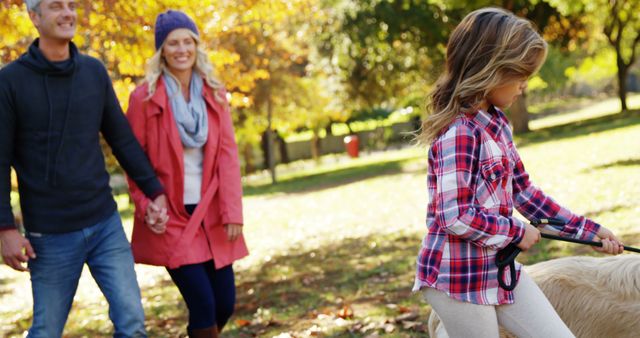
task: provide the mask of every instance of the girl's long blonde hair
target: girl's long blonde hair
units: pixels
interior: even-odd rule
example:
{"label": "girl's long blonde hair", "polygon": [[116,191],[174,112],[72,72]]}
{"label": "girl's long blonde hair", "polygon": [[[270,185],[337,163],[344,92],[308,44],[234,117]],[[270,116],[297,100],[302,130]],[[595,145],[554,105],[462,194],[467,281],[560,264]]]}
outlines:
{"label": "girl's long blonde hair", "polygon": [[[190,36],[196,41],[196,60],[193,71],[202,76],[202,77],[209,86],[214,89],[214,97],[220,104],[226,101],[221,96],[222,82],[214,76],[214,68],[208,58],[208,56],[202,45],[198,36],[190,30],[189,32]],[[166,70],[170,76],[174,76],[168,70],[167,64],[162,55],[162,51],[164,46],[164,42],[163,44],[150,59],[146,63],[145,81],[148,85],[148,95],[147,99],[151,98],[154,94],[157,88],[157,81]],[[176,79],[179,87],[181,83]]]}
{"label": "girl's long blonde hair", "polygon": [[417,139],[422,143],[429,144],[461,113],[473,113],[492,90],[504,84],[508,81],[525,79],[538,71],[547,55],[547,45],[530,22],[505,10],[497,8],[484,8],[469,13],[452,32],[447,45],[445,70],[436,83],[427,106],[428,115],[422,124],[421,132]]}

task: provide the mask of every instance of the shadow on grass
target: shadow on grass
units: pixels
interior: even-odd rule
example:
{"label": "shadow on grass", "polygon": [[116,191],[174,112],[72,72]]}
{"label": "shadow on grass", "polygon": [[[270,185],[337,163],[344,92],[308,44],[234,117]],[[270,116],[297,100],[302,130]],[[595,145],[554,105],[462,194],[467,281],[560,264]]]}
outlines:
{"label": "shadow on grass", "polygon": [[601,215],[606,213],[610,213],[619,211],[632,208],[633,207],[632,205],[624,204],[618,204],[616,205],[615,205],[600,209],[596,210],[590,211],[584,214],[585,217],[592,218],[596,218]]}
{"label": "shadow on grass", "polygon": [[372,163],[314,174],[286,179],[282,180],[275,184],[267,184],[244,187],[244,196],[253,196],[274,193],[289,193],[287,194],[318,191],[379,176],[393,174],[402,172],[404,163],[415,160],[415,158],[402,159]]}
{"label": "shadow on grass", "polygon": [[[314,250],[301,250],[294,254],[276,257],[267,261],[258,269],[241,275],[238,282],[236,320],[226,333],[235,337],[270,336],[279,333],[303,331],[316,324],[326,329],[321,336],[344,337],[359,337],[375,333],[384,334],[393,326],[394,334],[399,337],[426,336],[424,323],[427,319],[428,307],[422,303],[417,295],[411,293],[416,255],[421,239],[413,235],[392,235],[349,239]],[[416,325],[407,325],[396,319],[404,313],[411,313]]]}
{"label": "shadow on grass", "polygon": [[632,158],[634,159],[629,159],[621,160],[610,163],[603,164],[587,169],[585,169],[581,172],[585,173],[589,173],[598,170],[610,168],[614,167],[635,166],[640,166],[640,158]]}
{"label": "shadow on grass", "polygon": [[[15,279],[13,278],[0,278],[0,298],[5,295],[10,293],[10,290],[7,289],[8,286],[15,282]],[[0,264],[2,264],[1,261],[0,259]]]}
{"label": "shadow on grass", "polygon": [[[255,268],[237,273],[237,310],[223,333],[225,337],[269,337],[290,332],[292,336],[349,337],[385,336],[394,337],[426,337],[426,323],[430,309],[428,305],[422,302],[419,295],[411,293],[416,257],[422,235],[407,233],[346,239],[314,250],[295,248],[289,250],[291,254],[265,259],[265,263]],[[186,337],[187,310],[176,288],[168,278],[142,290],[147,321],[146,325],[149,337]],[[585,246],[543,239],[532,249],[518,257],[518,261],[527,265],[551,259],[573,255],[602,255]],[[109,337],[113,333],[103,329],[104,319],[92,318],[91,311],[75,305],[72,312],[87,312],[87,322],[78,322],[65,330],[65,337]],[[19,337],[29,327],[30,313],[21,317],[10,332],[5,332],[7,337]],[[640,231],[621,237],[626,244],[636,246],[640,245]],[[0,283],[6,284],[12,281],[4,279]]]}
{"label": "shadow on grass", "polygon": [[584,120],[577,121],[564,124],[531,131],[523,134],[517,135],[517,143],[519,147],[523,147],[527,145],[548,141],[550,139],[558,139],[571,138],[588,134],[601,132],[633,125],[640,124],[640,110],[634,110],[616,114]]}

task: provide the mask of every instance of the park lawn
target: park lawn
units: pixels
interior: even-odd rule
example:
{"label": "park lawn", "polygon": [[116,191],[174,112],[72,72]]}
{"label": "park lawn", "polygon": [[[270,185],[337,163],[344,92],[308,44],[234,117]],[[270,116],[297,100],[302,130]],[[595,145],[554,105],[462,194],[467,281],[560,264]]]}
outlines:
{"label": "park lawn", "polygon": [[[536,119],[535,113],[531,115],[531,120],[529,125],[532,130],[536,130],[573,122],[579,120],[587,120],[599,117],[611,116],[621,111],[621,104],[619,98],[614,97],[603,99],[585,99],[578,109],[566,110],[560,113],[553,114],[542,118]],[[640,109],[640,94],[634,93],[629,93],[627,99],[627,105],[631,110]]]}
{"label": "park lawn", "polygon": [[[374,334],[390,337],[411,337],[424,336],[429,307],[410,291],[413,281],[415,257],[424,233],[424,216],[426,205],[426,150],[410,148],[348,162],[344,159],[332,160],[330,165],[306,172],[316,180],[311,186],[305,177],[293,175],[283,177],[283,182],[275,186],[255,184],[247,188],[248,196],[244,200],[246,239],[252,255],[237,263],[238,304],[236,314],[225,332],[228,337],[274,336],[281,337],[329,336],[342,337],[366,337]],[[522,158],[535,183],[577,213],[583,213],[618,232],[628,245],[640,245],[640,140],[640,113],[629,114],[555,127],[519,137],[518,142]],[[186,311],[177,291],[161,268],[138,266],[137,271],[142,289],[150,337],[176,337],[184,334]],[[31,307],[27,275],[12,272],[3,266],[0,270],[0,336],[20,337],[29,324]],[[66,337],[109,337],[111,332],[106,303],[85,271],[66,330]],[[544,240],[530,252],[520,256],[519,261],[530,263],[573,254],[596,254],[584,247]]]}

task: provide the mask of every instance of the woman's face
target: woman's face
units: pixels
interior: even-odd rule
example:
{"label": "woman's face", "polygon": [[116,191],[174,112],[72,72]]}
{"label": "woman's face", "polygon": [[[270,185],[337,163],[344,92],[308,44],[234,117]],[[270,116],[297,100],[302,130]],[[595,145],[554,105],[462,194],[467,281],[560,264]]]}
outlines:
{"label": "woman's face", "polygon": [[500,108],[505,109],[511,106],[517,99],[527,88],[528,78],[521,79],[515,79],[509,81],[503,85],[496,88],[489,92],[487,99],[488,103]]}
{"label": "woman's face", "polygon": [[188,29],[181,28],[172,31],[167,37],[162,48],[162,54],[167,64],[169,70],[174,74],[192,70],[194,65],[195,66],[197,50],[196,42]]}

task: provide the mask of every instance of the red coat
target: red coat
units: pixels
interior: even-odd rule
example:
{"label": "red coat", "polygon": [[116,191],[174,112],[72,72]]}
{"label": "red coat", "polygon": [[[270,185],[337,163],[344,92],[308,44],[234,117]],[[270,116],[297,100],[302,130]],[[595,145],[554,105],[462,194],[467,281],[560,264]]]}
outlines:
{"label": "red coat", "polygon": [[[238,156],[231,117],[224,90],[218,92],[225,103],[216,102],[212,89],[205,84],[203,91],[208,114],[208,139],[204,146],[202,189],[202,199],[193,216],[188,215],[183,202],[184,178],[183,147],[171,109],[163,79],[159,78],[154,95],[148,100],[148,84],[141,85],[131,94],[127,116],[135,135],[142,146],[165,189],[168,201],[169,220],[165,234],[155,234],[145,225],[144,216],[149,200],[129,178],[130,193],[135,205],[134,225],[132,239],[132,250],[136,262],[175,268],[183,265],[199,263],[214,259],[216,268],[223,267],[247,255],[248,251],[242,235],[233,242],[228,241],[224,224],[243,224],[242,207],[242,191]],[[204,213],[203,222],[189,222],[190,218]]]}

